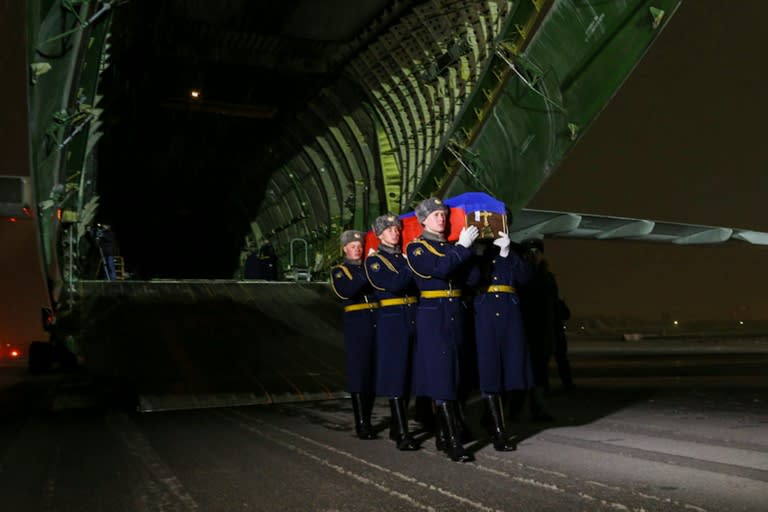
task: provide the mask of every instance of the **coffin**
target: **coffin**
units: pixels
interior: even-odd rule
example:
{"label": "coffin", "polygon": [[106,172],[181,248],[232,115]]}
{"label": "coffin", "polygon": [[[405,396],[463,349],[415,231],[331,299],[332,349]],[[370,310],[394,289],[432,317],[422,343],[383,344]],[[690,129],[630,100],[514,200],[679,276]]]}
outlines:
{"label": "coffin", "polygon": [[[480,234],[480,238],[489,239],[497,238],[499,231],[507,232],[507,217],[505,204],[487,194],[479,192],[468,192],[443,200],[450,209],[449,224],[450,231],[447,240],[456,241],[462,228],[469,225],[477,226]],[[399,216],[403,224],[402,237],[402,246],[405,247],[408,243],[421,234],[422,228],[414,212],[408,212]],[[379,241],[372,229],[366,235],[366,251],[377,248]]]}

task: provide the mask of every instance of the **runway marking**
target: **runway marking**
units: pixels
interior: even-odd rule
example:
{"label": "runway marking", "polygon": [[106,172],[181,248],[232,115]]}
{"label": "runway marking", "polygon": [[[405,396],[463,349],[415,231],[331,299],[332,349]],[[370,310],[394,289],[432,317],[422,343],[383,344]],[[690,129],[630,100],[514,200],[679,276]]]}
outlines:
{"label": "runway marking", "polygon": [[[509,473],[474,462],[467,464],[482,471],[508,478],[522,484],[562,494],[575,495],[582,499],[592,502],[598,502],[602,505],[618,510],[637,512],[643,512],[644,508],[632,508],[620,503],[594,497],[582,492],[573,492],[554,484],[530,478],[526,478],[509,474]],[[354,459],[366,465],[402,478],[416,485],[426,486],[430,484],[424,484],[413,478],[366,461],[348,453],[304,437],[298,434],[270,425],[270,427],[283,431],[335,452]],[[534,469],[539,472],[567,479],[571,477],[565,473],[527,466],[517,463],[522,468]],[[238,411],[231,412],[262,424],[266,423]],[[432,456],[441,455],[436,451],[422,449],[423,453]],[[498,461],[510,462],[501,458],[490,455],[485,457]],[[430,486],[430,489],[443,494],[450,495],[448,491],[442,492],[437,488]],[[453,498],[466,499],[458,496],[449,496]],[[623,491],[623,489],[612,489]]]}
{"label": "runway marking", "polygon": [[651,462],[713,472],[762,482],[768,482],[768,470],[731,463],[708,460],[700,458],[644,448],[616,444],[604,441],[583,439],[566,435],[567,433],[544,433],[537,436],[542,441],[555,444],[573,446],[595,452],[607,453],[617,455],[625,455]]}
{"label": "runway marking", "polygon": [[[379,490],[384,492],[389,495],[405,501],[411,505],[420,509],[432,512],[436,512],[436,509],[428,505],[421,503],[409,495],[395,490],[329,461],[300,448],[286,441],[278,439],[259,429],[252,425],[243,422],[220,411],[213,411],[228,421],[234,422],[239,426],[250,432],[261,436],[283,447],[308,458],[341,474],[352,478],[363,484],[372,486]],[[246,418],[250,421],[254,421],[262,425],[267,425],[267,424],[257,419],[235,411],[231,411],[232,414]],[[294,434],[283,429],[268,425],[284,433]]]}
{"label": "runway marking", "polygon": [[297,433],[265,422],[257,418],[238,411],[228,411],[233,415],[264,425],[288,435],[298,438],[306,442],[351,459],[361,464],[372,468],[407,482],[438,493],[476,509],[488,512],[504,512],[484,505],[483,504],[455,494],[440,487],[419,480],[415,478],[396,471],[394,471],[356,456],[350,453],[320,442]]}
{"label": "runway marking", "polygon": [[[515,465],[523,469],[558,476],[571,482],[579,480],[581,483],[603,488],[618,493],[629,493],[633,496],[656,502],[669,504],[689,510],[694,510],[698,512],[708,512],[707,510],[687,503],[683,503],[667,498],[663,498],[600,482],[592,480],[584,480],[572,475],[556,472],[517,462],[513,462],[501,457],[490,455],[482,455],[486,458],[499,462]],[[638,508],[592,496],[581,491],[572,492],[566,488],[562,488],[554,484],[545,484],[545,486],[550,486],[559,492],[574,494],[584,499],[600,502],[601,504],[622,510],[631,510],[634,512],[644,512],[646,508],[642,507]],[[514,480],[523,483],[528,483],[538,486],[545,483],[532,479],[525,479],[517,476],[509,475]],[[480,469],[487,469],[493,472],[499,471],[484,467]],[[474,465],[481,466],[475,463]]]}
{"label": "runway marking", "polygon": [[639,425],[629,419],[615,419],[599,421],[594,424],[597,427],[619,432],[678,441],[698,443],[731,449],[736,449],[754,452],[760,452],[768,454],[768,450],[765,445],[757,443],[752,443],[742,440],[724,439],[687,432],[683,434],[669,428],[644,425]]}
{"label": "runway marking", "polygon": [[56,506],[54,496],[58,479],[57,475],[58,473],[58,468],[61,458],[61,447],[57,444],[55,448],[51,462],[48,468],[48,474],[46,482],[45,495],[43,499],[43,510],[50,511],[56,510]]}
{"label": "runway marking", "polygon": [[[173,499],[187,511],[198,511],[199,506],[172,471],[162,460],[146,438],[138,429],[127,415],[121,413],[107,414],[106,423],[121,439],[123,443],[139,460],[152,478],[148,478],[145,484],[152,492],[155,501],[153,504],[163,511],[178,509],[174,506]],[[156,485],[160,483],[160,488]]]}

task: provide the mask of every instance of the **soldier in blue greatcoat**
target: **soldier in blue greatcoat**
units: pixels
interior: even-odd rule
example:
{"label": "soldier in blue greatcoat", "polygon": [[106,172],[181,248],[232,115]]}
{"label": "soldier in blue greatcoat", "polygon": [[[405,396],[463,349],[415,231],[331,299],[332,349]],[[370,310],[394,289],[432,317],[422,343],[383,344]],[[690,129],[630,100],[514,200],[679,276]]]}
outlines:
{"label": "soldier in blue greatcoat", "polygon": [[462,447],[458,403],[463,351],[464,319],[466,308],[462,300],[462,288],[474,285],[479,276],[477,269],[472,263],[473,253],[470,248],[478,235],[478,229],[473,226],[463,228],[458,241],[455,245],[446,240],[448,209],[438,198],[430,198],[421,202],[414,211],[424,229],[422,235],[410,243],[407,248],[408,263],[415,275],[415,280],[420,292],[419,306],[417,313],[417,343],[415,366],[423,393],[434,400],[437,409],[438,431],[438,448],[444,450],[452,460],[464,462],[472,459]]}
{"label": "soldier in blue greatcoat", "polygon": [[491,438],[494,448],[498,451],[515,450],[514,445],[507,442],[501,395],[510,391],[527,390],[533,387],[533,377],[530,357],[526,341],[518,291],[521,285],[529,281],[531,277],[531,267],[515,252],[510,250],[510,239],[506,233],[501,232],[493,244],[500,249],[490,252],[487,272],[474,302],[476,340],[480,391],[487,405]]}
{"label": "soldier in blue greatcoat", "polygon": [[410,269],[401,251],[400,242],[402,224],[396,215],[390,213],[378,217],[373,224],[374,232],[380,241],[378,250],[369,254],[365,262],[365,270],[380,305],[377,324],[377,395],[388,397],[391,411],[390,436],[400,450],[416,450],[419,446],[409,433],[406,413],[411,384],[413,350],[416,333],[416,313],[418,292]]}
{"label": "soldier in blue greatcoat", "polygon": [[375,397],[376,344],[375,340],[377,313],[379,305],[363,268],[364,233],[352,230],[342,232],[341,243],[345,261],[331,269],[331,284],[335,293],[341,300],[344,307],[344,344],[346,356],[347,382],[352,401],[356,433],[360,439],[374,439],[375,433],[371,424],[371,414]]}

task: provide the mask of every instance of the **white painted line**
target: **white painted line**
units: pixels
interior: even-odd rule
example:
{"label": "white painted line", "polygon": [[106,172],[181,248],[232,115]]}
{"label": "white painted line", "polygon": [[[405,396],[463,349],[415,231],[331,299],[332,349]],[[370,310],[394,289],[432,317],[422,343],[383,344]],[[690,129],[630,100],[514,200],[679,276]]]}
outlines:
{"label": "white painted line", "polygon": [[120,437],[123,443],[133,455],[137,457],[146,471],[144,484],[146,488],[152,491],[148,501],[163,510],[167,510],[173,499],[188,511],[199,511],[199,506],[172,471],[165,464],[142,433],[137,428],[127,415],[120,413],[106,415],[106,425]]}
{"label": "white painted line", "polygon": [[[250,424],[233,417],[220,411],[216,411],[222,417],[228,421],[234,422],[240,427],[250,432],[258,435],[296,453],[308,458],[341,474],[352,478],[365,485],[371,486],[394,497],[405,501],[417,508],[432,512],[436,512],[436,509],[420,502],[408,494],[402,493],[361,475],[313,454],[290,443],[279,439]],[[238,412],[236,411],[229,411],[234,415],[240,416],[246,418],[250,421],[265,425],[265,423]],[[292,433],[283,429],[277,428],[276,429],[285,433],[292,434]]]}

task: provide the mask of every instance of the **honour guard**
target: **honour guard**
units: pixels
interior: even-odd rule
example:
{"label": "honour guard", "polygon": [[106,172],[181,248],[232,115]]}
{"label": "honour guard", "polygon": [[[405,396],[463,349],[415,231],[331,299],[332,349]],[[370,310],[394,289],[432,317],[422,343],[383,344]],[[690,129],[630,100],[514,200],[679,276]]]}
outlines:
{"label": "honour guard", "polygon": [[490,267],[487,277],[474,301],[476,338],[480,389],[488,408],[491,438],[495,451],[514,451],[514,445],[507,443],[501,395],[508,391],[527,390],[533,387],[533,377],[529,353],[526,343],[519,297],[516,290],[531,278],[531,268],[516,252],[510,252],[510,239],[506,233],[500,232],[494,243],[499,249],[490,262]]}
{"label": "honour guard", "polygon": [[416,372],[425,395],[432,397],[437,409],[438,431],[437,437],[438,449],[444,450],[451,460],[462,462],[472,460],[462,446],[458,401],[463,343],[465,306],[462,301],[462,287],[475,285],[480,274],[470,261],[473,255],[470,247],[478,236],[478,230],[475,226],[463,227],[456,245],[446,241],[448,209],[438,198],[429,198],[419,204],[415,211],[418,220],[423,226],[423,234],[407,246],[408,263],[415,275],[415,280],[421,294],[417,313],[417,345],[415,361]]}
{"label": "honour guard", "polygon": [[341,243],[345,261],[331,269],[331,284],[335,293],[342,301],[344,308],[343,318],[348,388],[351,395],[357,436],[361,439],[372,439],[376,436],[371,424],[371,414],[375,397],[375,359],[376,353],[375,340],[376,318],[378,303],[373,295],[373,290],[366,276],[363,266],[364,233],[352,230],[342,232]]}
{"label": "honour guard", "polygon": [[418,291],[413,280],[413,275],[401,250],[400,243],[402,224],[395,214],[388,214],[377,217],[372,228],[380,241],[378,251],[369,254],[365,262],[365,270],[379,303],[377,327],[377,395],[388,396],[391,412],[390,436],[400,450],[418,450],[418,445],[409,432],[406,412],[410,389],[412,370],[412,353],[416,331],[416,307]]}

